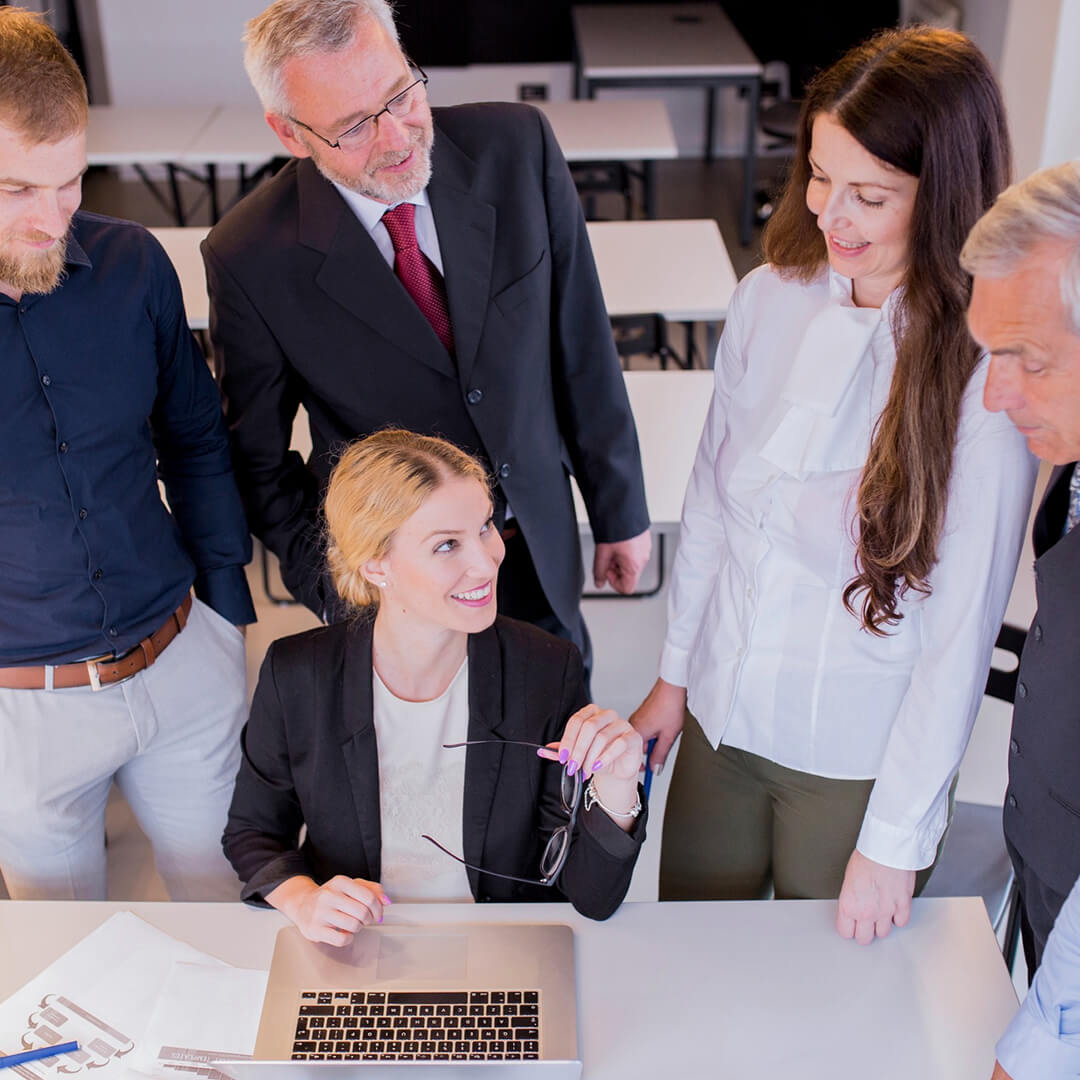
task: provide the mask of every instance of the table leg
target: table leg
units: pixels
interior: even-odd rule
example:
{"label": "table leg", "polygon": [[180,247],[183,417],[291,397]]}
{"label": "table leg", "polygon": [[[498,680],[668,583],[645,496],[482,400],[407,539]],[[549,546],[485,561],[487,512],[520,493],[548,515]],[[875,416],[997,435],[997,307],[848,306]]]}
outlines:
{"label": "table leg", "polygon": [[650,220],[656,218],[656,195],[654,162],[646,159],[642,164],[643,197],[645,216]]}
{"label": "table leg", "polygon": [[711,84],[706,87],[705,155],[706,162],[711,162],[714,158],[714,136],[716,105],[716,97],[717,89],[715,85]]}
{"label": "table leg", "polygon": [[216,225],[220,218],[218,181],[215,163],[208,163],[206,167],[206,180],[209,196],[209,204],[211,225]]}
{"label": "table leg", "polygon": [[167,167],[168,179],[173,205],[173,211],[176,225],[182,227],[186,225],[186,218],[183,206],[176,166],[168,162]]}
{"label": "table leg", "polygon": [[740,230],[740,239],[744,247],[750,244],[753,236],[756,172],[756,154],[761,82],[760,77],[752,77],[746,84],[748,102],[746,140],[744,166],[742,219]]}

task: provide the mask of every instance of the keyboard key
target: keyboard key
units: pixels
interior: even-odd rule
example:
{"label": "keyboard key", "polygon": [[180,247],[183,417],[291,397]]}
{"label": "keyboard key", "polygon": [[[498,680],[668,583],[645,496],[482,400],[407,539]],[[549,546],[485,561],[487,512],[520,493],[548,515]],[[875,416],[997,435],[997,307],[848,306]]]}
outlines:
{"label": "keyboard key", "polygon": [[523,1053],[523,1060],[538,1060],[538,1053]]}
{"label": "keyboard key", "polygon": [[375,1027],[381,1029],[391,1027],[393,1023],[392,1018],[381,1016],[375,1019]]}
{"label": "keyboard key", "polygon": [[524,1043],[524,1050],[526,1054],[531,1053],[537,1053],[539,1049],[538,1042],[531,1040]]}
{"label": "keyboard key", "polygon": [[500,1052],[492,1052],[487,1055],[487,1060],[504,1060],[504,1055]]}
{"label": "keyboard key", "polygon": [[529,1028],[536,1027],[537,1021],[535,1017],[527,1016],[516,1016],[510,1018],[510,1026],[514,1028]]}
{"label": "keyboard key", "polygon": [[494,1027],[493,1018],[485,1016],[476,1018],[476,1028],[489,1029]]}
{"label": "keyboard key", "polygon": [[440,1053],[447,1054],[453,1052],[454,1046],[453,1042],[449,1041],[439,1041],[437,1045],[437,1051]]}
{"label": "keyboard key", "polygon": [[524,1003],[539,1003],[539,995],[537,991],[524,991]]}
{"label": "keyboard key", "polygon": [[350,997],[350,993],[346,991],[340,991],[334,993],[334,1000],[348,1000]]}
{"label": "keyboard key", "polygon": [[470,1004],[487,1004],[489,1000],[489,994],[486,992],[474,991],[469,994],[469,1000]]}
{"label": "keyboard key", "polygon": [[403,1043],[402,1051],[406,1053],[416,1053],[419,1049],[419,1042],[415,1040],[411,1040]]}
{"label": "keyboard key", "polygon": [[365,998],[364,992],[352,992],[350,995],[350,1000],[353,1005],[363,1005]]}
{"label": "keyboard key", "polygon": [[505,1016],[498,1016],[493,1018],[494,1026],[496,1028],[506,1028],[510,1026],[510,1018]]}
{"label": "keyboard key", "polygon": [[506,1052],[506,1060],[522,1060],[522,1055],[518,1052]]}
{"label": "keyboard key", "polygon": [[450,1054],[446,1053],[436,1053],[434,1056],[434,1060],[439,1061],[450,1061]]}
{"label": "keyboard key", "polygon": [[291,1056],[291,1060],[307,1060],[307,1055],[302,1053],[293,1053]]}
{"label": "keyboard key", "polygon": [[336,1006],[336,1015],[339,1016],[346,1017],[352,1015],[352,1007],[346,1004]]}
{"label": "keyboard key", "polygon": [[501,1041],[493,1041],[488,1046],[489,1053],[497,1053],[502,1054],[505,1050],[505,1044]]}
{"label": "keyboard key", "polygon": [[419,1008],[419,1015],[425,1017],[434,1016],[434,1005],[430,1004],[422,1004]]}
{"label": "keyboard key", "polygon": [[516,1004],[520,1004],[522,1001],[522,991],[511,991],[507,993],[507,1003]]}
{"label": "keyboard key", "polygon": [[518,1015],[518,1006],[514,1004],[508,1004],[503,1007],[503,1016],[513,1016]]}
{"label": "keyboard key", "polygon": [[454,1044],[455,1059],[461,1059],[470,1051],[470,1044],[465,1041],[459,1041]]}
{"label": "keyboard key", "polygon": [[370,1029],[375,1027],[376,1022],[376,1018],[368,1016],[359,1017],[359,1025],[361,1029]]}
{"label": "keyboard key", "polygon": [[451,1016],[443,1018],[443,1027],[446,1029],[457,1029],[460,1025],[459,1017]]}
{"label": "keyboard key", "polygon": [[327,1004],[311,1005],[309,1004],[301,1005],[299,1011],[299,1016],[316,1017],[332,1016],[334,1013],[334,1007],[328,1003]]}
{"label": "keyboard key", "polygon": [[383,1016],[385,1013],[385,1007],[380,1004],[374,1004],[368,1006],[368,1015],[373,1016]]}
{"label": "keyboard key", "polygon": [[366,1016],[368,1012],[368,1007],[363,1004],[358,1004],[352,1006],[352,1014],[359,1017]]}
{"label": "keyboard key", "polygon": [[305,991],[301,993],[301,999],[306,1000],[314,1001],[317,996],[316,992],[312,991]]}
{"label": "keyboard key", "polygon": [[402,1016],[402,1006],[398,1005],[387,1005],[385,1015],[390,1016]]}
{"label": "keyboard key", "polygon": [[491,1002],[497,1004],[504,1004],[506,1000],[506,993],[501,991],[491,992],[490,999]]}
{"label": "keyboard key", "polygon": [[383,992],[369,992],[367,998],[368,1004],[386,1005],[386,994]]}
{"label": "keyboard key", "polygon": [[392,1053],[396,1054],[401,1052],[403,1044],[399,1041],[391,1041],[386,1043],[385,1050],[388,1053]]}
{"label": "keyboard key", "polygon": [[460,1017],[468,1015],[467,1007],[463,1005],[452,1006],[452,1015],[456,1017]]}
{"label": "keyboard key", "polygon": [[379,1041],[384,1037],[376,1030],[372,1028],[362,1031],[362,1039],[365,1041]]}
{"label": "keyboard key", "polygon": [[538,1005],[532,1004],[524,1004],[519,1007],[519,1015],[526,1016],[537,1016],[539,1011]]}
{"label": "keyboard key", "polygon": [[404,1005],[402,1012],[404,1016],[418,1016],[418,1005]]}
{"label": "keyboard key", "polygon": [[506,1047],[508,1052],[515,1052],[520,1053],[523,1049],[521,1041],[517,1040],[506,1041]]}
{"label": "keyboard key", "polygon": [[359,1053],[350,1053],[344,1055],[344,1060],[360,1060],[361,1056]]}
{"label": "keyboard key", "polygon": [[352,1048],[351,1041],[338,1041],[335,1045],[336,1052],[341,1053],[345,1053],[350,1052]]}
{"label": "keyboard key", "polygon": [[485,1015],[485,1006],[478,1004],[471,1004],[469,1007],[469,1016],[481,1016]]}
{"label": "keyboard key", "polygon": [[399,1055],[397,1060],[404,1061],[411,1061],[415,1058],[414,1054],[410,1053],[403,1053]]}
{"label": "keyboard key", "polygon": [[481,1032],[482,1039],[486,1042],[487,1041],[496,1040],[498,1037],[498,1033],[493,1029],[486,1029]]}
{"label": "keyboard key", "polygon": [[423,1004],[427,1005],[442,1004],[466,1004],[468,1000],[468,993],[464,991],[420,991],[416,992],[402,991],[390,991],[388,1001],[399,1004]]}
{"label": "keyboard key", "polygon": [[326,1060],[336,1060],[338,1061],[343,1060],[343,1055],[340,1053],[331,1053],[327,1055]]}
{"label": "keyboard key", "polygon": [[318,1043],[318,1051],[321,1053],[328,1053],[333,1051],[334,1047],[333,1042],[327,1041]]}
{"label": "keyboard key", "polygon": [[324,1060],[325,1056],[321,1053],[315,1053],[308,1056],[308,1060]]}
{"label": "keyboard key", "polygon": [[317,998],[318,1004],[323,1005],[328,1005],[332,1003],[332,994],[328,992],[319,992]]}
{"label": "keyboard key", "polygon": [[468,1056],[467,1053],[461,1052],[456,1052],[451,1055],[451,1060],[458,1061],[467,1060]]}
{"label": "keyboard key", "polygon": [[316,1052],[318,1048],[317,1043],[313,1041],[295,1041],[293,1047],[294,1053],[301,1053],[305,1054],[309,1053]]}
{"label": "keyboard key", "polygon": [[440,1004],[436,1006],[435,1015],[442,1017],[451,1016],[451,1006],[447,1004]]}
{"label": "keyboard key", "polygon": [[430,1028],[442,1027],[442,1018],[440,1017],[428,1015],[426,1018],[426,1026]]}
{"label": "keyboard key", "polygon": [[486,1055],[482,1053],[471,1053],[469,1056],[469,1060],[477,1060],[481,1061],[486,1059]]}
{"label": "keyboard key", "polygon": [[380,1060],[380,1055],[376,1053],[367,1053],[362,1056],[362,1060],[373,1061]]}
{"label": "keyboard key", "polygon": [[394,1029],[408,1029],[410,1021],[408,1017],[395,1017],[392,1022]]}

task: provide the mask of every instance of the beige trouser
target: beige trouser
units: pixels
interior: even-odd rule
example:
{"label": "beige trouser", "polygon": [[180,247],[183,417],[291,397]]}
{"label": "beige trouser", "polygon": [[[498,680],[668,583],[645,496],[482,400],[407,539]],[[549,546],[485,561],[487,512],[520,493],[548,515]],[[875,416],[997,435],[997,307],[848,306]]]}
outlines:
{"label": "beige trouser", "polygon": [[[793,770],[748,752],[722,745],[714,751],[694,718],[688,712],[665,811],[660,868],[659,894],[660,900],[755,899],[767,896],[771,885],[777,898],[834,898],[839,895],[847,862],[857,841],[874,780],[834,780]],[[933,866],[917,873],[916,896],[924,888]]]}

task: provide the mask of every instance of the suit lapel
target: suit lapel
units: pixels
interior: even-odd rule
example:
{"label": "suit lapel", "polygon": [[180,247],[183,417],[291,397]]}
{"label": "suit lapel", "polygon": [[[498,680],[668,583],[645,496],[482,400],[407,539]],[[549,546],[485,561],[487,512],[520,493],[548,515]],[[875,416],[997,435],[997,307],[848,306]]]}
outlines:
{"label": "suit lapel", "polygon": [[347,636],[342,688],[343,716],[342,752],[349,778],[350,788],[366,858],[372,880],[379,880],[381,875],[381,828],[378,760],[376,734],[373,719],[372,620],[356,623]]}
{"label": "suit lapel", "polygon": [[[503,715],[501,655],[496,630],[492,627],[469,637],[468,653],[469,671],[469,740],[498,739]],[[492,812],[495,793],[506,749],[498,746],[472,747],[467,751],[463,811],[463,854],[466,861],[483,867],[487,833]],[[477,874],[468,871],[473,891],[477,894]],[[524,753],[519,748],[511,748],[510,753]]]}
{"label": "suit lapel", "polygon": [[1055,466],[1052,471],[1038,511],[1035,518],[1033,530],[1033,546],[1037,558],[1059,541],[1067,518],[1069,494],[1068,489],[1072,473],[1072,465]]}
{"label": "suit lapel", "polygon": [[475,165],[458,147],[437,130],[433,151],[433,174],[427,189],[436,226],[442,260],[458,370],[462,385],[466,387],[475,363],[488,307],[494,250],[496,217],[495,207],[472,194]]}
{"label": "suit lapel", "polygon": [[322,253],[325,258],[315,277],[316,285],[339,305],[397,347],[440,373],[456,379],[457,372],[454,364],[426,319],[383,258],[371,237],[331,184],[319,174],[308,158],[298,164],[299,239],[302,244]]}

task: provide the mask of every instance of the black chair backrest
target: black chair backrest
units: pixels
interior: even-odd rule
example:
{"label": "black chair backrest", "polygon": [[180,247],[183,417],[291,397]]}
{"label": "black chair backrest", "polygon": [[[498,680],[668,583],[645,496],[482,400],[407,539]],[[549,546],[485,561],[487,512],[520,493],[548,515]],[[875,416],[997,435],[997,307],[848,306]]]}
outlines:
{"label": "black chair backrest", "polygon": [[1015,700],[1020,658],[1023,650],[1027,635],[1025,630],[1006,623],[1001,627],[995,643],[997,649],[1010,653],[1015,657],[1015,663],[1008,671],[991,666],[988,675],[985,694],[1012,704]]}

